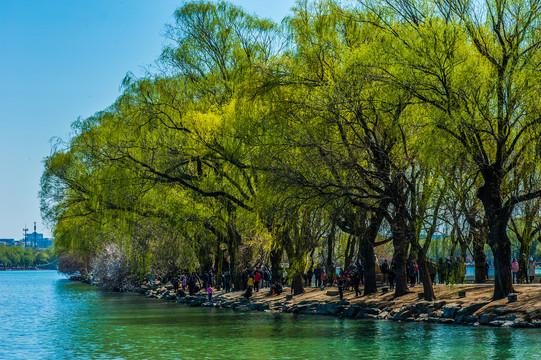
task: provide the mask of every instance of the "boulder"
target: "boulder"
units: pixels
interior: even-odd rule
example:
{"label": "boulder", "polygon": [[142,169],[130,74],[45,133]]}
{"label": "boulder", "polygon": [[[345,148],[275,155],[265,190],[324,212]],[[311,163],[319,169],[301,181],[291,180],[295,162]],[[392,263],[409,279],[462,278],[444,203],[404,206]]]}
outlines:
{"label": "boulder", "polygon": [[446,306],[446,301],[436,301],[433,303],[434,309],[437,309],[435,310],[442,308],[445,304]]}
{"label": "boulder", "polygon": [[443,309],[443,318],[447,318],[452,319],[454,318],[459,308],[454,306],[445,306]]}
{"label": "boulder", "polygon": [[482,325],[487,325],[492,321],[494,320],[496,316],[493,314],[482,314],[479,319],[479,323]]}
{"label": "boulder", "polygon": [[432,303],[432,302],[425,301],[421,301],[416,304],[415,305],[415,309],[416,309],[418,313],[428,313],[429,308],[430,309],[433,309],[434,307]]}
{"label": "boulder", "polygon": [[355,319],[364,319],[368,317],[367,312],[366,314],[366,310],[362,309],[356,314]]}
{"label": "boulder", "polygon": [[487,304],[485,303],[478,303],[480,304],[475,304],[465,308],[461,309],[457,312],[456,316],[465,316],[465,317],[473,315],[473,314]]}
{"label": "boulder", "polygon": [[371,307],[366,310],[366,313],[370,315],[376,315],[376,316],[380,314],[381,312],[382,311],[378,308]]}
{"label": "boulder", "polygon": [[390,313],[386,311],[383,311],[378,315],[378,319],[387,319],[389,314]]}
{"label": "boulder", "polygon": [[514,320],[512,325],[511,326],[511,327],[516,328],[525,328],[530,326],[530,324],[520,317],[515,320]]}
{"label": "boulder", "polygon": [[355,317],[360,310],[360,308],[353,306],[349,306],[348,308],[344,309],[344,312],[342,313],[344,317],[353,318]]}
{"label": "boulder", "polygon": [[496,316],[500,316],[505,315],[511,312],[511,310],[510,309],[500,308],[498,309],[493,309],[492,311]]}
{"label": "boulder", "polygon": [[402,321],[409,317],[413,317],[413,315],[412,311],[408,310],[403,310],[394,315],[391,319],[396,321],[398,320],[402,320]]}
{"label": "boulder", "polygon": [[533,320],[530,324],[531,327],[537,328],[541,328],[541,320]]}

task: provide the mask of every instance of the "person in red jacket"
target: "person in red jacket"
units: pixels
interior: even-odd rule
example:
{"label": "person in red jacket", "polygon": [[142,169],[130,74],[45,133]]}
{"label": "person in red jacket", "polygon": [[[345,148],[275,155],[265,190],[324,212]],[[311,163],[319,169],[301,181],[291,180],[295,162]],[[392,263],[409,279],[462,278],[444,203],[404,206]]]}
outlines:
{"label": "person in red jacket", "polygon": [[259,287],[261,279],[261,275],[260,271],[256,270],[254,273],[254,288],[257,293],[259,291]]}

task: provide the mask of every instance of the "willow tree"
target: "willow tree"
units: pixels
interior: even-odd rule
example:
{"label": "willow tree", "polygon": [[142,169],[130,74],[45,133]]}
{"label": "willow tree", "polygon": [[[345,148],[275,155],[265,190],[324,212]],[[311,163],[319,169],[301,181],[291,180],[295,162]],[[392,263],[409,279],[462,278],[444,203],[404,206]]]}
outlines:
{"label": "willow tree", "polygon": [[[347,200],[350,205],[366,210],[375,215],[369,217],[371,231],[366,233],[365,260],[370,267],[374,266],[374,245],[382,220],[386,219],[391,225],[397,270],[396,296],[407,293],[406,265],[409,247],[414,237],[418,213],[414,204],[417,198],[416,187],[419,151],[418,145],[426,123],[426,114],[411,102],[410,90],[392,84],[385,66],[392,62],[380,44],[393,39],[358,20],[357,13],[341,8],[332,2],[309,4],[301,1],[288,22],[290,37],[293,42],[291,49],[268,70],[265,89],[272,105],[272,114],[267,117],[265,126],[277,134],[271,139],[280,139],[266,147],[272,155],[268,169],[286,184],[304,189],[305,196]],[[375,272],[369,272],[368,287],[371,291],[375,291]]]}
{"label": "willow tree", "polygon": [[514,206],[541,196],[540,188],[519,189],[513,174],[524,173],[518,169],[528,168],[537,161],[539,133],[541,121],[537,90],[539,82],[539,67],[541,35],[537,30],[541,13],[541,3],[537,1],[514,1],[496,0],[481,2],[466,0],[443,0],[434,2],[386,1],[387,8],[403,23],[389,27],[394,34],[402,39],[410,51],[411,57],[402,63],[412,76],[402,83],[414,92],[417,97],[435,108],[434,125],[441,130],[442,136],[448,136],[453,145],[459,147],[480,173],[484,182],[476,191],[483,205],[488,227],[488,243],[495,256],[495,278],[494,299],[500,299],[513,291],[510,267],[510,241],[506,231]]}

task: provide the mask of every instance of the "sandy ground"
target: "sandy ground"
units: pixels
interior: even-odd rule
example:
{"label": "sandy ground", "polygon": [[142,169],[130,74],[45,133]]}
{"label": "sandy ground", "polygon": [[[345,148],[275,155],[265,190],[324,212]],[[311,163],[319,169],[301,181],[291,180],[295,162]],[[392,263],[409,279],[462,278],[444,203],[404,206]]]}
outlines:
{"label": "sandy ground", "polygon": [[[459,305],[463,308],[480,303],[485,304],[474,315],[489,313],[496,308],[505,308],[514,313],[530,314],[534,318],[541,318],[541,284],[527,285],[515,285],[514,289],[517,296],[517,302],[508,302],[507,298],[496,301],[492,301],[493,290],[494,284],[467,284],[463,285],[438,285],[434,286],[436,301],[445,301],[447,305]],[[352,304],[360,301],[379,308],[387,307],[398,308],[404,305],[411,305],[424,300],[418,298],[418,293],[423,292],[423,285],[415,285],[407,295],[395,298],[393,292],[383,294],[380,287],[377,294],[355,297],[355,291],[344,291],[344,298]],[[339,302],[338,295],[330,296],[326,293],[338,292],[336,286],[322,289],[311,287],[305,289],[305,293],[295,296],[287,302],[292,305],[302,301],[323,302]],[[263,289],[258,292],[254,292],[251,301],[264,302],[286,302],[285,295],[290,293],[290,288],[286,287],[281,295],[275,296],[268,296],[268,289]],[[222,290],[214,294],[224,299],[235,300],[242,296],[243,292],[237,292],[225,294]],[[462,290],[466,291],[466,297],[460,299],[457,293]]]}

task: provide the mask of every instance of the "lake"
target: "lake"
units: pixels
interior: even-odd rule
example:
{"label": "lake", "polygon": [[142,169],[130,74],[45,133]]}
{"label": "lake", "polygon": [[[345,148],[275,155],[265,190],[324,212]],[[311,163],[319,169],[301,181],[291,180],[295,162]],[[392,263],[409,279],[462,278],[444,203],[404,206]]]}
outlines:
{"label": "lake", "polygon": [[137,294],[103,293],[88,285],[69,281],[55,271],[0,271],[0,359],[466,359],[541,359],[541,331],[537,329],[509,329],[432,324],[400,323],[385,321],[357,320],[301,315],[261,313],[240,313],[225,309],[191,308],[171,302],[147,298]]}

